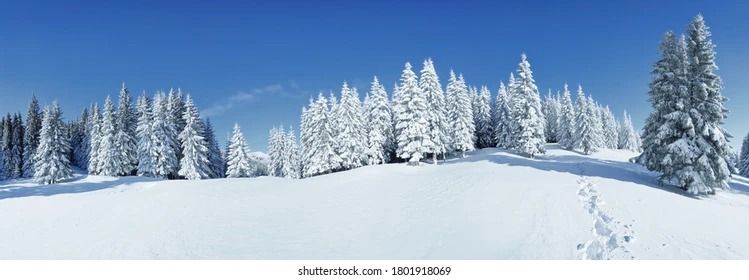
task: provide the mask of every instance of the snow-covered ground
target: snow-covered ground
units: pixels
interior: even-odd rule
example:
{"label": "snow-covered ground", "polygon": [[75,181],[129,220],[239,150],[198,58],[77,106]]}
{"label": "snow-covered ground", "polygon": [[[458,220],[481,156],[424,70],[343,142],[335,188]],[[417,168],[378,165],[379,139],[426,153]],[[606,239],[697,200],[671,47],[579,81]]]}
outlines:
{"label": "snow-covered ground", "polygon": [[737,177],[732,184],[733,190],[719,192],[716,196],[698,198],[687,196],[680,190],[658,186],[655,175],[626,160],[634,154],[621,151],[605,151],[589,156],[561,150],[550,144],[548,154],[532,160],[496,149],[486,149],[469,154],[465,159],[453,159],[444,164],[415,167],[398,164],[365,167],[349,171],[299,180],[265,177],[258,178],[193,181],[163,181],[134,177],[121,178],[83,176],[64,184],[41,186],[23,181],[0,182],[0,258],[7,259],[580,259],[749,259],[749,180]]}

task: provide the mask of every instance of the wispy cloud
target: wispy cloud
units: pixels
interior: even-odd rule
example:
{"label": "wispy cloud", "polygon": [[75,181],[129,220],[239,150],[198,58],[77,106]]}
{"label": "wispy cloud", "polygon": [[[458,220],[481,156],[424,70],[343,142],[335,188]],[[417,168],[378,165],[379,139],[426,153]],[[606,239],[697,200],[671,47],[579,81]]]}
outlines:
{"label": "wispy cloud", "polygon": [[231,109],[236,105],[241,104],[246,104],[255,102],[267,96],[272,96],[291,97],[306,93],[306,91],[301,90],[298,84],[294,81],[291,81],[286,84],[273,84],[253,89],[240,91],[205,109],[201,113],[202,116],[207,117],[219,115]]}

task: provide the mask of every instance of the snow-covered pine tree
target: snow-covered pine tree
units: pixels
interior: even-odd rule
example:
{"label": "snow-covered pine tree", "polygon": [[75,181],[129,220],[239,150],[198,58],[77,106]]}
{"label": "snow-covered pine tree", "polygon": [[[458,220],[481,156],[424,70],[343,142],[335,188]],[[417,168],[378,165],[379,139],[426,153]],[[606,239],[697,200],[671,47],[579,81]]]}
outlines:
{"label": "snow-covered pine tree", "polygon": [[123,81],[119,96],[119,102],[116,117],[116,122],[115,126],[116,132],[115,140],[116,150],[120,153],[119,158],[117,175],[123,176],[132,175],[137,167],[137,142],[135,138],[136,132],[135,133],[137,119],[133,110],[129,91]]}
{"label": "snow-covered pine tree", "polygon": [[94,103],[91,108],[89,116],[90,116],[89,124],[91,125],[89,133],[90,141],[89,155],[88,168],[88,174],[97,175],[99,174],[100,158],[100,150],[102,135],[102,122],[101,111],[100,111],[97,103]]}
{"label": "snow-covered pine tree", "polygon": [[439,78],[434,67],[433,60],[429,58],[424,61],[419,80],[419,87],[426,99],[427,108],[428,136],[430,141],[426,143],[426,153],[431,154],[433,163],[437,165],[437,155],[447,153],[449,144],[448,129],[448,123],[446,117],[446,109],[445,98]]}
{"label": "snow-covered pine tree", "polygon": [[411,64],[407,62],[402,73],[398,90],[398,101],[396,120],[396,130],[399,132],[397,140],[398,145],[397,152],[400,158],[408,160],[411,164],[418,165],[430,146],[432,145],[429,135],[428,112],[427,102],[424,94],[419,87],[416,75],[412,70]]}
{"label": "snow-covered pine tree", "polygon": [[226,177],[233,178],[252,177],[255,169],[252,164],[249,154],[249,149],[238,124],[235,124],[231,138],[229,142],[229,145],[226,157],[227,164]]}
{"label": "snow-covered pine tree", "polygon": [[313,98],[310,98],[308,107],[302,107],[302,111],[300,123],[300,131],[301,153],[302,177],[307,177],[308,172],[307,172],[312,163],[314,153],[314,145],[313,140],[315,136],[315,132],[311,125],[309,109],[307,108],[312,108],[314,104]]}
{"label": "snow-covered pine tree", "polygon": [[153,122],[152,105],[149,97],[145,93],[137,99],[137,125],[136,129],[137,147],[137,157],[138,161],[137,172],[139,176],[153,177],[155,174],[155,143],[152,142],[153,128],[152,124]]}
{"label": "snow-covered pine tree", "polygon": [[451,70],[449,82],[447,88],[448,117],[450,126],[452,143],[451,144],[452,150],[461,152],[461,156],[464,157],[466,151],[472,151],[474,148],[474,141],[475,125],[473,121],[473,114],[471,96],[462,74],[456,79],[453,71]]}
{"label": "snow-covered pine tree", "polygon": [[559,99],[559,94],[552,96],[550,89],[549,92],[543,101],[542,106],[546,124],[545,127],[545,131],[546,141],[550,143],[557,143],[558,141],[560,112],[561,110],[561,105]]}
{"label": "snow-covered pine tree", "polygon": [[299,146],[298,146],[293,128],[290,127],[287,132],[284,136],[284,144],[283,157],[282,172],[284,177],[294,179],[299,179],[301,175],[300,168]]}
{"label": "snow-covered pine tree", "polygon": [[335,141],[338,145],[338,151],[341,158],[341,169],[346,170],[356,168],[362,166],[364,159],[365,146],[366,140],[361,117],[363,115],[358,94],[355,88],[349,88],[346,82],[343,83],[341,94],[341,101],[338,107],[337,115],[339,132],[336,136]]}
{"label": "snow-covered pine tree", "polygon": [[174,147],[178,141],[174,138],[175,132],[173,113],[170,109],[168,97],[161,93],[157,93],[154,98],[153,105],[153,115],[152,138],[153,147],[155,151],[154,156],[154,175],[158,177],[167,178],[172,178],[176,176],[179,166],[179,162]]}
{"label": "snow-covered pine tree", "polygon": [[486,86],[482,86],[476,98],[474,110],[475,135],[477,148],[484,148],[496,146],[494,139],[492,121],[491,98],[491,94],[489,90]]}
{"label": "snow-covered pine tree", "polygon": [[225,163],[220,150],[218,142],[216,139],[214,130],[210,119],[206,119],[204,123],[205,127],[203,136],[206,141],[208,149],[209,168],[210,172],[210,178],[221,178],[225,176]]}
{"label": "snow-covered pine tree", "polygon": [[285,177],[283,172],[284,166],[283,156],[286,148],[285,146],[285,133],[282,126],[281,128],[274,127],[269,131],[268,148],[268,154],[270,158],[270,162],[268,168],[268,172],[270,176],[281,177]]}
{"label": "snow-covered pine tree", "polygon": [[10,163],[10,173],[12,178],[19,178],[23,177],[23,140],[25,127],[24,127],[22,118],[20,113],[16,113],[13,118],[13,133],[10,151],[11,158]]}
{"label": "snow-covered pine tree", "polygon": [[76,139],[75,141],[71,141],[73,149],[74,158],[74,162],[76,166],[84,170],[88,169],[88,160],[90,145],[90,126],[88,122],[90,118],[89,117],[89,109],[85,108],[81,113],[80,117],[75,123],[75,129],[71,133]]}
{"label": "snow-covered pine tree", "polygon": [[511,104],[510,97],[503,82],[500,83],[495,103],[494,116],[494,137],[497,147],[502,148],[511,148],[512,144],[512,125]]}
{"label": "snow-covered pine tree", "polygon": [[204,138],[205,131],[199,113],[190,96],[187,94],[185,105],[184,115],[182,119],[185,121],[185,127],[179,135],[179,139],[181,144],[183,157],[180,161],[180,168],[177,174],[189,180],[197,180],[210,178],[210,172],[209,151],[206,140]]}
{"label": "snow-covered pine tree", "polygon": [[387,162],[390,160],[388,151],[390,146],[392,145],[393,137],[392,113],[390,108],[387,94],[384,87],[379,82],[375,76],[370,89],[366,114],[368,127],[366,152],[368,160],[368,164],[378,164]]}
{"label": "snow-covered pine tree", "polygon": [[746,177],[749,177],[749,134],[747,134],[744,138],[743,140],[741,149],[739,157],[738,170],[739,175]]}
{"label": "snow-covered pine tree", "polygon": [[575,128],[575,136],[574,147],[580,150],[585,154],[591,154],[597,151],[601,144],[599,128],[601,127],[597,125],[596,120],[597,111],[595,107],[596,106],[592,98],[588,98],[583,91],[583,87],[578,85],[576,111]]}
{"label": "snow-covered pine tree", "polygon": [[609,149],[617,149],[618,147],[619,132],[618,131],[619,126],[618,125],[616,119],[613,114],[610,110],[608,106],[598,108],[601,114],[602,134],[603,141],[601,146]]}
{"label": "snow-covered pine tree", "polygon": [[540,98],[536,84],[532,74],[531,66],[527,59],[526,55],[522,53],[520,62],[517,70],[518,76],[514,83],[513,90],[513,116],[514,148],[519,152],[527,155],[532,158],[537,154],[545,153],[544,143],[545,144],[544,126],[545,118],[541,109]]}
{"label": "snow-covered pine tree", "polygon": [[576,115],[575,109],[573,106],[570,92],[566,83],[565,82],[563,92],[561,97],[560,104],[559,120],[558,135],[557,139],[560,145],[564,149],[571,150],[575,148],[576,123],[575,125]]}
{"label": "snow-covered pine tree", "polygon": [[33,94],[27,111],[26,120],[26,124],[24,134],[24,143],[23,147],[24,149],[23,156],[24,162],[23,169],[24,177],[32,177],[35,171],[34,164],[34,154],[38,145],[39,139],[39,135],[41,128],[42,119],[37,98]]}
{"label": "snow-covered pine tree", "polygon": [[40,131],[39,144],[35,156],[35,171],[34,176],[35,180],[43,184],[54,184],[68,178],[72,177],[72,170],[67,155],[71,148],[67,139],[62,118],[62,112],[57,102],[53,102],[52,106],[44,111],[42,126]]}
{"label": "snow-covered pine tree", "polygon": [[122,151],[120,150],[121,146],[117,144],[116,114],[115,109],[110,97],[108,95],[105,101],[101,125],[101,136],[98,155],[99,157],[97,167],[98,167],[97,174],[107,176],[119,176],[122,169],[122,164],[125,162]]}
{"label": "snow-covered pine tree", "polygon": [[722,86],[721,79],[715,72],[718,68],[715,59],[716,54],[711,38],[711,34],[701,14],[696,16],[689,26],[687,34],[687,56],[689,61],[688,76],[688,91],[691,98],[692,108],[689,112],[694,120],[695,128],[694,142],[698,149],[698,153],[695,158],[694,172],[699,175],[685,174],[680,181],[682,185],[686,185],[688,191],[693,194],[714,193],[716,189],[727,189],[730,176],[729,159],[731,149],[728,143],[731,136],[722,126],[728,112],[725,104],[726,98],[721,95]]}
{"label": "snow-covered pine tree", "polygon": [[623,120],[621,125],[619,129],[619,134],[618,149],[621,149],[633,151],[639,151],[639,145],[637,133],[634,128],[630,116],[625,109],[623,116]]}
{"label": "snow-covered pine tree", "polygon": [[173,144],[172,148],[174,151],[178,162],[182,159],[181,143],[177,135],[184,129],[185,123],[183,119],[184,112],[185,110],[182,90],[178,88],[176,91],[174,89],[170,89],[167,100],[168,112],[167,122],[171,123],[174,132],[168,136]]}

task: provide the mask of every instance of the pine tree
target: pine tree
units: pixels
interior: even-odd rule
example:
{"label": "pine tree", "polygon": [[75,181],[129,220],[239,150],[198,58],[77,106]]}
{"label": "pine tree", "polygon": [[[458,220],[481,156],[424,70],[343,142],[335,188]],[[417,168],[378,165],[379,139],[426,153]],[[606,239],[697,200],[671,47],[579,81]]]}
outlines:
{"label": "pine tree", "polygon": [[105,101],[105,106],[101,123],[101,136],[98,154],[99,157],[97,167],[98,167],[97,174],[107,176],[116,176],[120,174],[124,160],[122,151],[118,148],[122,147],[117,143],[116,114],[111,98],[108,95]]}
{"label": "pine tree", "polygon": [[527,59],[526,55],[522,54],[517,72],[519,76],[512,87],[513,113],[513,118],[514,148],[519,152],[533,157],[537,154],[545,153],[544,117],[541,108],[539,93],[533,77],[530,64]]}
{"label": "pine tree", "polygon": [[567,84],[565,82],[563,94],[561,95],[558,135],[558,142],[563,149],[572,150],[575,146],[576,122],[575,124],[576,116],[576,112],[573,106],[569,89]]}
{"label": "pine tree", "polygon": [[738,170],[739,175],[746,177],[749,177],[749,134],[747,134],[743,140],[743,141],[739,157]]}
{"label": "pine tree", "polygon": [[180,161],[180,168],[177,174],[189,180],[197,180],[210,178],[210,164],[208,155],[209,151],[204,135],[205,133],[202,121],[200,115],[189,94],[186,99],[184,114],[182,119],[185,121],[185,127],[179,135],[179,139],[181,144],[183,157]]}
{"label": "pine tree", "polygon": [[630,116],[625,110],[623,116],[623,121],[621,125],[619,130],[619,134],[618,149],[623,149],[633,151],[639,151],[639,143],[637,133],[634,128]]}
{"label": "pine tree", "polygon": [[335,150],[330,119],[332,112],[328,111],[328,101],[321,93],[315,102],[308,110],[309,118],[308,125],[310,130],[314,132],[310,136],[310,149],[309,164],[304,166],[304,176],[307,177],[321,174],[330,173],[340,166],[341,160]]}
{"label": "pine tree", "polygon": [[142,176],[151,177],[155,176],[155,143],[153,143],[153,128],[152,124],[154,119],[152,112],[152,105],[150,99],[144,94],[138,98],[137,105],[137,125],[136,129],[137,143],[137,160],[138,164],[137,169],[137,175]]}
{"label": "pine tree", "polygon": [[559,125],[561,106],[559,99],[559,95],[555,96],[551,96],[551,89],[549,92],[544,99],[542,106],[546,124],[545,129],[546,142],[551,143],[555,143],[559,141],[558,137],[559,133]]}
{"label": "pine tree", "polygon": [[225,176],[225,163],[220,150],[218,142],[216,139],[214,130],[210,120],[206,118],[204,125],[205,127],[203,136],[206,141],[208,149],[209,168],[210,172],[210,178],[221,178]]}
{"label": "pine tree", "polygon": [[121,161],[117,163],[118,167],[117,175],[124,176],[131,175],[136,170],[137,164],[137,142],[134,136],[136,135],[136,117],[133,111],[128,89],[123,81],[119,96],[119,102],[116,117],[116,122],[115,126],[116,132],[115,141],[116,149],[120,154],[118,158]]}
{"label": "pine tree", "polygon": [[510,97],[504,84],[501,81],[495,103],[494,118],[494,138],[496,142],[496,146],[500,148],[511,148],[512,144],[512,121]]}
{"label": "pine tree", "polygon": [[590,98],[586,97],[583,91],[582,86],[578,86],[575,125],[575,136],[574,147],[581,150],[585,154],[591,154],[597,151],[600,146],[600,138],[599,125],[596,124],[596,119],[597,111],[595,108],[595,104]]}
{"label": "pine tree", "polygon": [[694,142],[699,152],[695,156],[694,174],[687,174],[691,171],[680,171],[680,184],[686,187],[687,191],[693,194],[714,193],[716,189],[728,189],[728,180],[731,174],[729,166],[730,147],[727,140],[732,136],[722,127],[723,121],[727,116],[728,110],[725,106],[726,99],[721,93],[722,88],[721,79],[715,72],[718,68],[715,62],[715,46],[710,38],[711,34],[702,15],[697,15],[689,26],[687,33],[687,45],[686,50],[689,63],[687,75],[689,96],[691,97],[692,108],[689,112],[694,120],[695,127]]}
{"label": "pine tree", "polygon": [[393,141],[393,134],[392,115],[388,100],[387,93],[376,77],[374,77],[368,97],[368,103],[366,112],[368,128],[366,152],[368,160],[368,164],[378,164],[387,162],[390,160],[388,151]]}
{"label": "pine tree", "polygon": [[283,161],[283,155],[286,148],[285,145],[285,134],[282,127],[280,128],[274,127],[270,130],[269,137],[269,144],[268,149],[270,160],[268,170],[269,176],[284,177],[283,168],[284,170]]}
{"label": "pine tree", "polygon": [[284,146],[285,148],[283,152],[283,168],[282,172],[284,177],[294,179],[299,179],[301,175],[300,168],[299,148],[296,139],[293,129],[290,127],[288,131],[284,136]]}
{"label": "pine tree", "polygon": [[74,124],[74,128],[71,132],[77,140],[71,141],[73,149],[74,159],[74,164],[85,171],[88,167],[88,160],[90,145],[90,124],[88,123],[89,119],[89,109],[85,108],[82,112],[78,120],[76,120]]}
{"label": "pine tree", "polygon": [[339,133],[337,135],[335,142],[338,143],[338,151],[341,158],[341,168],[344,170],[360,167],[364,161],[365,141],[364,128],[361,118],[363,114],[358,94],[355,88],[350,89],[344,81],[341,93],[341,101],[339,105],[337,116]]}
{"label": "pine tree", "polygon": [[227,165],[226,177],[231,178],[236,178],[249,177],[253,176],[254,169],[252,165],[247,144],[238,124],[235,124],[232,136],[229,142],[229,145],[226,157]]}
{"label": "pine tree", "polygon": [[416,74],[412,71],[412,67],[410,63],[406,63],[400,81],[398,89],[396,124],[396,129],[399,133],[397,137],[397,153],[399,157],[408,160],[411,164],[418,165],[423,156],[428,150],[427,148],[433,145],[430,140],[428,131],[429,127],[427,111],[428,110],[426,98],[418,85]]}
{"label": "pine tree", "polygon": [[23,157],[24,161],[23,168],[24,177],[32,177],[34,174],[34,154],[38,146],[42,120],[38,102],[36,97],[33,94],[27,111],[26,122],[24,134]]}
{"label": "pine tree", "polygon": [[38,147],[35,156],[35,169],[34,178],[39,182],[45,184],[54,184],[68,178],[72,177],[72,172],[67,155],[71,149],[67,137],[65,137],[64,125],[62,119],[62,112],[57,102],[53,102],[51,108],[46,109],[44,113],[40,134]]}
{"label": "pine tree", "polygon": [[601,116],[603,147],[610,149],[618,149],[619,130],[618,132],[619,126],[613,114],[610,110],[608,106],[600,107],[599,109]]}
{"label": "pine tree", "polygon": [[155,96],[153,104],[153,116],[152,137],[151,141],[154,145],[154,175],[158,177],[167,178],[173,178],[177,173],[179,165],[176,152],[174,148],[178,141],[174,138],[175,132],[174,120],[172,112],[169,105],[170,101],[162,92]]}
{"label": "pine tree", "polygon": [[302,111],[300,123],[300,131],[301,153],[302,177],[307,177],[309,168],[311,167],[315,149],[313,140],[315,136],[315,132],[311,125],[309,109],[307,108],[312,108],[314,104],[313,98],[310,98],[308,107],[302,107]]}
{"label": "pine tree", "polygon": [[89,115],[90,117],[89,123],[91,127],[89,132],[90,134],[89,161],[88,164],[88,173],[94,175],[99,175],[100,157],[99,153],[101,145],[102,133],[102,122],[101,113],[99,109],[98,104],[93,104]]}
{"label": "pine tree", "polygon": [[457,79],[454,73],[455,72],[451,71],[447,89],[447,97],[449,126],[451,133],[451,146],[452,150],[461,152],[461,156],[465,156],[465,151],[470,151],[474,149],[474,141],[475,125],[473,121],[473,114],[471,98],[466,84],[461,74]]}
{"label": "pine tree", "polygon": [[426,153],[432,154],[432,159],[435,165],[437,162],[437,155],[447,153],[449,144],[448,131],[448,125],[445,99],[440,81],[433,64],[433,62],[430,58],[424,61],[422,70],[420,72],[419,87],[426,99],[427,108],[428,136],[429,140],[426,144]]}
{"label": "pine tree", "polygon": [[494,147],[495,146],[492,122],[491,101],[491,94],[489,90],[486,86],[482,86],[478,94],[475,99],[476,100],[473,111],[474,115],[475,130],[476,146],[480,148]]}
{"label": "pine tree", "polygon": [[184,112],[185,110],[183,96],[181,89],[174,90],[170,89],[168,96],[168,100],[167,105],[168,109],[167,122],[169,122],[173,128],[172,132],[167,136],[169,137],[178,162],[179,162],[183,156],[181,152],[181,143],[178,138],[178,134],[183,130],[186,124],[183,118]]}

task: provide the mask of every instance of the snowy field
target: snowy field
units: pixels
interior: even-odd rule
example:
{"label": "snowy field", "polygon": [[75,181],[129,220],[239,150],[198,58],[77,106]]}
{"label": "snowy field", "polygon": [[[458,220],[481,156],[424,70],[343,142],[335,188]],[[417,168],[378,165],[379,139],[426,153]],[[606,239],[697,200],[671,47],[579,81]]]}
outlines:
{"label": "snowy field", "polygon": [[582,259],[749,259],[749,179],[735,178],[731,190],[702,198],[689,197],[679,190],[658,186],[655,175],[626,160],[635,154],[621,151],[605,151],[586,156],[549,146],[548,154],[532,160],[493,148],[470,153],[465,159],[453,159],[444,164],[415,167],[398,164],[365,167],[349,171],[299,180],[266,177],[246,179],[225,179],[194,181],[160,181],[136,177],[118,178],[82,175],[67,183],[43,186],[23,181],[0,182],[0,258],[5,259]]}

